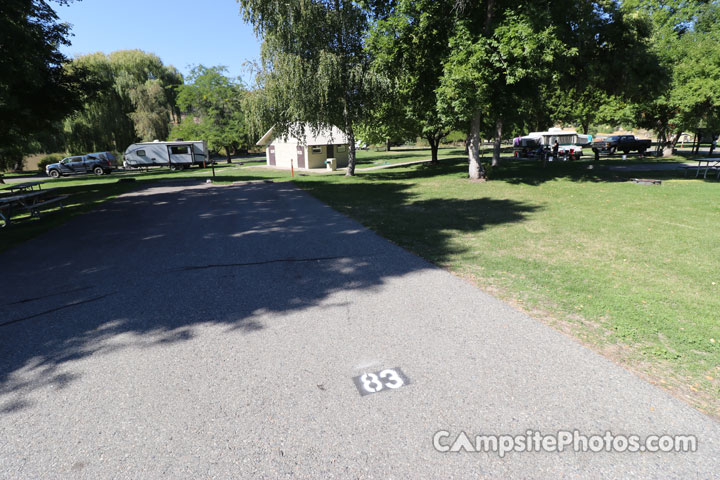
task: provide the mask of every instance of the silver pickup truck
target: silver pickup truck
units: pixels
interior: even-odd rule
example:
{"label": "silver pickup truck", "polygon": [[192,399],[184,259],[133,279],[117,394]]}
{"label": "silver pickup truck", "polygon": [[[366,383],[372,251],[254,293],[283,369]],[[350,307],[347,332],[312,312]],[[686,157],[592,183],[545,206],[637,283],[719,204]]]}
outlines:
{"label": "silver pickup truck", "polygon": [[46,174],[51,177],[56,178],[67,175],[85,174],[92,173],[97,175],[110,174],[113,168],[112,159],[104,152],[101,153],[67,157],[57,163],[46,165]]}

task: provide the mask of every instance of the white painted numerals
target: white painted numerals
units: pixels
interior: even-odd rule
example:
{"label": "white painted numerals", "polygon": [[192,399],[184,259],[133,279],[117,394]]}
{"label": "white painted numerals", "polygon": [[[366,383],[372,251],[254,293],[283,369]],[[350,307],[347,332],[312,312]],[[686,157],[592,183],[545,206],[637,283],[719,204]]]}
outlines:
{"label": "white painted numerals", "polygon": [[401,371],[398,367],[393,369],[387,369],[374,373],[366,373],[353,379],[361,395],[367,395],[380,392],[386,389],[397,389],[404,386],[410,382]]}
{"label": "white painted numerals", "polygon": [[383,386],[376,375],[372,373],[365,373],[361,378],[362,383],[365,390],[370,393],[374,393],[378,392],[382,390]]}
{"label": "white painted numerals", "polygon": [[388,370],[384,370],[380,373],[380,377],[386,380],[385,386],[389,388],[396,389],[402,387],[404,384],[404,382],[400,376],[398,376],[397,372],[391,369],[386,369]]}

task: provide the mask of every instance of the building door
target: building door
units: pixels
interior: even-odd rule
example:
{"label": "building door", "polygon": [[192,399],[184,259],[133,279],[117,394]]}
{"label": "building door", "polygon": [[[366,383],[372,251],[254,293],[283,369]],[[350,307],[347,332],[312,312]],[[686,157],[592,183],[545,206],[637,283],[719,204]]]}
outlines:
{"label": "building door", "polygon": [[333,158],[334,156],[334,145],[328,145],[327,148],[327,158]]}
{"label": "building door", "polygon": [[271,145],[268,148],[269,165],[275,166],[276,164],[275,151],[275,147]]}
{"label": "building door", "polygon": [[304,152],[305,150],[303,146],[297,146],[297,156],[298,168],[305,168],[305,157]]}

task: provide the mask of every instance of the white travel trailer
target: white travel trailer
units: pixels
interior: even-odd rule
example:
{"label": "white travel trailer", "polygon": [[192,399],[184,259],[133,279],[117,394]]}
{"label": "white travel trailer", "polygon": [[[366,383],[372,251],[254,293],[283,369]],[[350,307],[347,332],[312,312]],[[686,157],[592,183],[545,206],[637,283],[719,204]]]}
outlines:
{"label": "white travel trailer", "polygon": [[123,165],[127,168],[133,168],[155,166],[168,166],[173,169],[184,169],[194,165],[204,166],[210,162],[206,141],[179,141],[167,142],[155,141],[149,142],[132,144],[125,150]]}
{"label": "white travel trailer", "polygon": [[592,135],[587,135],[579,134],[575,131],[569,131],[558,128],[552,128],[545,132],[532,132],[526,136],[522,137],[518,137],[514,139],[514,146],[516,150],[516,156],[531,156],[538,151],[547,150],[551,151],[556,141],[558,142],[558,155],[562,157],[568,157],[578,159],[583,155],[582,147],[589,145],[592,141]]}

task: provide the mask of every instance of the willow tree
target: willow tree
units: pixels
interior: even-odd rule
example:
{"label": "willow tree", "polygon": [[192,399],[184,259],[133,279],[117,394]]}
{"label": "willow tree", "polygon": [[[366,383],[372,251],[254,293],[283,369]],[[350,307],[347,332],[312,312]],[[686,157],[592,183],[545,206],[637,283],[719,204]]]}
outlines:
{"label": "willow tree", "polygon": [[364,49],[364,41],[368,27],[368,13],[356,2],[348,0],[299,0],[293,1],[261,0],[238,0],[245,17],[254,27],[257,35],[264,39],[262,50],[262,68],[257,81],[262,86],[265,121],[274,124],[277,132],[305,135],[303,125],[309,125],[313,131],[318,131],[329,125],[335,125],[344,131],[350,142],[347,176],[355,175],[355,127],[367,109],[373,85],[369,59]]}
{"label": "willow tree", "polygon": [[100,52],[78,57],[72,61],[71,68],[85,70],[97,86],[95,93],[86,100],[83,107],[64,121],[68,149],[72,151],[120,150],[138,140],[148,141],[168,138],[169,124],[180,117],[176,106],[177,88],[183,81],[182,76],[174,67],[165,65],[156,55],[138,50],[123,50],[106,55]]}

